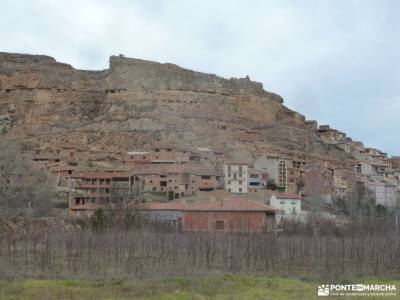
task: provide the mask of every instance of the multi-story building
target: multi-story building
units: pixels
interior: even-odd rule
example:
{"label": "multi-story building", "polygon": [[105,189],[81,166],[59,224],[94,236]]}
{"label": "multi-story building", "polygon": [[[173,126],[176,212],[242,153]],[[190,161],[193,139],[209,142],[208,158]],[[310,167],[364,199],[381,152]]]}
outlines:
{"label": "multi-story building", "polygon": [[367,188],[372,194],[375,200],[375,204],[390,208],[398,207],[397,206],[397,187],[386,182],[381,180],[370,180],[367,184]]}
{"label": "multi-story building", "polygon": [[223,169],[224,170],[225,184],[225,188],[228,192],[233,193],[248,193],[248,164],[245,162],[232,162],[225,162]]}
{"label": "multi-story building", "polygon": [[359,161],[356,166],[355,169],[356,173],[362,175],[372,175],[373,173],[373,168],[371,163],[364,161]]}
{"label": "multi-story building", "polygon": [[282,159],[278,156],[272,155],[268,155],[257,158],[253,167],[257,170],[262,171],[268,173],[268,177],[270,181],[274,182],[277,186],[279,190],[284,191],[287,189],[287,182],[288,164],[286,160]]}
{"label": "multi-story building", "polygon": [[70,214],[74,216],[91,215],[96,208],[122,208],[130,203],[134,198],[134,175],[126,172],[103,172],[78,172],[70,176],[69,207]]}
{"label": "multi-story building", "polygon": [[194,185],[196,190],[201,191],[213,191],[219,189],[224,189],[223,176],[222,172],[216,170],[209,167],[195,167],[185,167],[184,172],[188,174],[190,178],[191,183]]}
{"label": "multi-story building", "polygon": [[248,183],[248,192],[257,192],[261,189],[266,189],[267,186],[268,174],[253,168],[249,168]]}
{"label": "multi-story building", "polygon": [[180,198],[194,195],[196,191],[195,178],[191,178],[188,173],[186,173],[181,165],[155,165],[139,170],[133,171],[135,182],[135,191],[137,191],[139,198],[147,195],[151,195],[154,197],[159,196],[159,200],[170,201],[174,199],[180,199]]}
{"label": "multi-story building", "polygon": [[334,170],[333,181],[333,195],[336,200],[338,198],[345,199],[347,194],[348,188],[348,182],[347,177],[342,171],[338,170]]}

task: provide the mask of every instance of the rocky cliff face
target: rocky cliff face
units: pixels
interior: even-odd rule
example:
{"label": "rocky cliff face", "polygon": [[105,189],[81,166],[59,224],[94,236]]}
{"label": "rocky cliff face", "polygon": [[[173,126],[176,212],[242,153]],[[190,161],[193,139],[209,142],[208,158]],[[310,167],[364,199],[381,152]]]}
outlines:
{"label": "rocky cliff face", "polygon": [[0,126],[6,137],[20,142],[26,150],[46,149],[71,146],[81,150],[78,159],[87,160],[105,157],[121,159],[121,154],[128,150],[148,148],[158,143],[223,149],[228,153],[240,151],[255,155],[271,151],[306,157],[319,157],[342,165],[349,158],[343,151],[326,145],[310,130],[303,116],[285,107],[280,96],[264,90],[262,84],[246,78],[223,79],[215,75],[196,72],[173,65],[115,56],[110,57],[110,68],[102,71],[89,71],[77,70],[69,65],[58,63],[52,57],[0,53]]}

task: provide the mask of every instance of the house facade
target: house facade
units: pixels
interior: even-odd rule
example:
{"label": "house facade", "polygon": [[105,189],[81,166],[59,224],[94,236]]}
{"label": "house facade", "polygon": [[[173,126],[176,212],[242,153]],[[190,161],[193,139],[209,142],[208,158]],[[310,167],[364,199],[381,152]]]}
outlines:
{"label": "house facade", "polygon": [[132,174],[121,172],[83,172],[72,175],[70,179],[69,196],[69,214],[72,216],[90,216],[97,208],[122,208],[130,203],[134,196],[134,178]]}
{"label": "house facade", "polygon": [[278,222],[283,218],[281,217],[290,216],[294,216],[299,215],[302,213],[301,202],[301,198],[298,194],[292,193],[275,193],[271,196],[270,201],[270,205],[279,209],[280,210],[278,214],[277,215],[277,220]]}
{"label": "house facade", "polygon": [[245,162],[226,162],[223,167],[225,180],[225,189],[230,193],[248,193],[248,164]]}

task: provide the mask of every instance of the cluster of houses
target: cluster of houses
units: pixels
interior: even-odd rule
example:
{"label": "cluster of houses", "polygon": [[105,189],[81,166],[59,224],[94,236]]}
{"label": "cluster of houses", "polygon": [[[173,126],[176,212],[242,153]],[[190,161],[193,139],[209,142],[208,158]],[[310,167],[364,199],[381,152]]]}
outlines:
{"label": "cluster of houses", "polygon": [[380,205],[385,207],[392,208],[399,207],[400,189],[400,174],[399,157],[395,157],[389,158],[387,154],[377,149],[364,147],[363,143],[358,141],[354,141],[344,133],[331,128],[327,125],[320,125],[316,132],[325,143],[335,146],[352,155],[357,161],[354,167],[354,171],[356,175],[356,181],[366,187],[371,198],[375,200],[376,205]]}
{"label": "cluster of houses", "polygon": [[59,191],[65,194],[69,203],[69,214],[76,217],[89,216],[98,208],[137,208],[150,220],[164,220],[184,230],[263,230],[272,224],[271,220],[279,221],[283,218],[291,218],[306,214],[302,198],[317,198],[324,203],[331,203],[337,199],[346,199],[349,187],[349,174],[357,174],[356,182],[363,182],[378,204],[388,207],[396,207],[400,189],[400,158],[389,158],[379,150],[366,148],[359,142],[354,142],[343,133],[322,125],[315,131],[325,143],[335,145],[345,151],[353,154],[358,161],[353,170],[340,169],[326,161],[312,161],[306,157],[284,156],[278,153],[268,153],[256,156],[252,161],[229,160],[224,151],[205,148],[185,148],[173,146],[161,146],[145,150],[127,152],[121,155],[121,163],[111,166],[82,167],[76,158],[79,154],[79,147],[63,147],[49,153],[36,152],[32,159],[41,167],[49,170],[56,180]]}

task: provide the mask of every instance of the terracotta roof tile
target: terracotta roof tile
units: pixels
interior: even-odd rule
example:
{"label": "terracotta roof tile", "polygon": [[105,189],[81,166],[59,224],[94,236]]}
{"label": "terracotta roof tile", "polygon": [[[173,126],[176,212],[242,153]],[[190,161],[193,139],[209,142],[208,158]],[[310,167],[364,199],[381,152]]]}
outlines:
{"label": "terracotta roof tile", "polygon": [[186,204],[181,202],[175,201],[164,203],[151,202],[147,203],[142,203],[136,206],[137,209],[142,210],[168,210],[191,211],[221,211],[230,212],[234,211],[239,212],[258,211],[267,212],[277,211],[278,209],[272,207],[261,203],[237,197],[238,198],[230,198],[219,201],[218,200],[214,201],[201,202],[190,204]]}
{"label": "terracotta roof tile", "polygon": [[165,202],[167,203],[161,202],[156,202],[140,203],[134,207],[140,210],[182,210],[187,207],[184,203],[176,201],[171,201],[173,202]]}
{"label": "terracotta roof tile", "polygon": [[276,198],[281,199],[298,199],[300,200],[301,198],[298,194],[294,193],[275,193]]}
{"label": "terracotta roof tile", "polygon": [[185,210],[194,211],[271,211],[276,210],[270,206],[257,202],[238,197],[233,197],[231,198],[224,199],[220,201],[216,200],[217,201],[211,201],[200,203],[196,203],[190,206]]}

